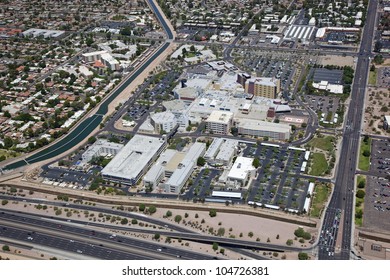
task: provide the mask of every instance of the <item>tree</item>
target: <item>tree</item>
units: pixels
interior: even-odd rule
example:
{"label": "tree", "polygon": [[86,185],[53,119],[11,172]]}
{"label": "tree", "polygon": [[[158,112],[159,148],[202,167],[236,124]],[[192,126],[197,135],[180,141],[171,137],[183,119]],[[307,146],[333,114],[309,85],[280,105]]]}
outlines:
{"label": "tree", "polygon": [[356,193],[356,197],[362,199],[365,197],[365,191],[363,190],[358,190]]}
{"label": "tree", "polygon": [[138,223],[137,219],[133,218],[131,222],[131,224],[135,224],[133,225],[137,224],[138,224]]}
{"label": "tree", "polygon": [[123,218],[122,220],[121,218],[121,224],[124,225],[128,224],[128,219],[127,218]]}
{"label": "tree", "polygon": [[209,216],[212,217],[216,217],[217,215],[217,213],[215,209],[211,209],[209,212]]}
{"label": "tree", "polygon": [[182,216],[180,215],[176,215],[174,219],[175,222],[180,223],[182,219]]}
{"label": "tree", "polygon": [[88,138],[88,143],[91,144],[95,143],[97,139],[96,138],[95,136],[92,136]]}
{"label": "tree", "polygon": [[260,164],[260,162],[259,158],[254,158],[252,164],[256,169],[259,168]]}
{"label": "tree", "polygon": [[193,54],[194,53],[196,52],[196,49],[194,45],[191,45],[190,50]]}
{"label": "tree", "polygon": [[375,59],[373,60],[375,64],[381,64],[385,61],[384,60],[382,55],[377,55],[373,58]]}
{"label": "tree", "polygon": [[233,136],[237,136],[238,134],[238,128],[234,127],[232,127],[230,131]]}
{"label": "tree", "polygon": [[360,219],[363,217],[363,213],[362,209],[357,209],[355,213],[355,218]]}
{"label": "tree", "polygon": [[249,232],[248,235],[251,239],[252,238],[254,234],[252,233],[254,232]]}
{"label": "tree", "polygon": [[293,240],[292,239],[289,239],[286,241],[286,245],[291,246],[293,244]]}
{"label": "tree", "polygon": [[156,208],[154,205],[150,206],[148,209],[150,214],[151,214],[155,213],[157,209]]}
{"label": "tree", "polygon": [[169,209],[166,213],[166,217],[171,217],[172,215],[172,213]]}
{"label": "tree", "polygon": [[365,157],[369,157],[370,155],[370,151],[366,150],[363,151],[363,156]]}
{"label": "tree", "polygon": [[185,57],[187,53],[187,51],[185,47],[184,49],[183,47],[182,52],[183,57]]}
{"label": "tree", "polygon": [[155,240],[159,240],[160,238],[160,234],[159,233],[155,233],[154,238]]}
{"label": "tree", "polygon": [[10,249],[8,245],[4,245],[2,248],[3,251],[10,251]]}
{"label": "tree", "polygon": [[218,250],[218,243],[214,242],[212,246],[212,248],[214,251]]}
{"label": "tree", "polygon": [[221,227],[223,228],[219,228],[217,232],[218,237],[219,236],[223,236],[225,233],[225,228]]}
{"label": "tree", "polygon": [[298,259],[301,260],[308,260],[309,258],[307,253],[301,252],[299,253],[298,254]]}
{"label": "tree", "polygon": [[203,157],[199,157],[197,161],[197,165],[200,166],[204,166],[206,162],[206,161]]}
{"label": "tree", "polygon": [[7,204],[8,204],[8,200],[2,200],[2,203],[1,203],[3,206]]}
{"label": "tree", "polygon": [[145,208],[145,204],[140,204],[139,207],[139,211],[143,212],[144,211],[146,207]]}

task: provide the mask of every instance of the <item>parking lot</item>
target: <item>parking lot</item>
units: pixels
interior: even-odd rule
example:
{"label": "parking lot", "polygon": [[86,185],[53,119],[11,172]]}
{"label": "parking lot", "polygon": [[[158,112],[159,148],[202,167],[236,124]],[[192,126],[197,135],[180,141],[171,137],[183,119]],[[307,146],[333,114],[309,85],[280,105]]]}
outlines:
{"label": "parking lot", "polygon": [[243,61],[241,63],[243,64],[244,68],[248,70],[248,72],[256,72],[257,77],[273,77],[281,80],[281,88],[284,93],[288,92],[295,70],[298,66],[294,63],[295,59],[294,54],[282,54],[278,55],[267,53],[257,52],[252,53],[248,53],[248,55],[244,57]]}
{"label": "parking lot", "polygon": [[247,197],[247,200],[269,205],[277,206],[283,209],[293,209],[302,212],[307,193],[309,184],[307,179],[300,177],[302,162],[303,164],[305,152],[297,150],[290,150],[283,148],[279,148],[259,145],[257,148],[254,146],[248,146],[244,151],[244,156],[259,158],[260,164],[256,179],[252,182],[250,190]]}
{"label": "parking lot", "polygon": [[210,197],[214,188],[212,183],[213,179],[215,179],[221,174],[221,170],[209,168],[205,169],[202,169],[196,176],[195,172],[191,178],[193,183],[185,194],[182,195],[181,198],[187,200],[202,200],[207,197]]}
{"label": "parking lot", "polygon": [[366,192],[364,204],[363,222],[363,226],[367,228],[374,229],[381,231],[390,231],[390,221],[389,217],[390,213],[390,183],[387,179],[379,177],[367,176],[366,189],[365,187]]}
{"label": "parking lot", "polygon": [[328,124],[341,123],[343,117],[340,113],[339,108],[340,99],[337,97],[328,96],[324,96],[306,95],[305,100],[316,113],[317,113],[320,124]]}
{"label": "parking lot", "polygon": [[374,139],[372,140],[371,155],[371,160],[370,171],[385,177],[385,176],[390,175],[390,141],[386,140],[378,140]]}
{"label": "parking lot", "polygon": [[44,170],[41,175],[44,179],[43,183],[55,186],[66,187],[77,189],[82,189],[86,188],[93,176],[93,170],[86,173],[79,171],[68,170],[60,168],[50,168],[44,167]]}

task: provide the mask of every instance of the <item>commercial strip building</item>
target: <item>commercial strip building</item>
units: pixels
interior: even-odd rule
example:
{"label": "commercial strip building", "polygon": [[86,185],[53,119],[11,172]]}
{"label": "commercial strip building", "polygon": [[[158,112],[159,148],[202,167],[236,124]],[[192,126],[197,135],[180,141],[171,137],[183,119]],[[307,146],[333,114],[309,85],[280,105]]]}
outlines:
{"label": "commercial strip building", "polygon": [[167,144],[166,141],[161,138],[150,137],[150,136],[135,135],[101,172],[103,178],[107,180],[128,185],[135,185],[165,148]]}
{"label": "commercial strip building", "polygon": [[227,179],[226,185],[231,187],[238,188],[242,188],[246,187],[251,177],[253,177],[255,174],[256,169],[253,165],[253,158],[241,157],[237,157],[237,158],[228,174]]}
{"label": "commercial strip building", "polygon": [[236,122],[236,126],[238,129],[238,134],[245,135],[257,137],[269,137],[276,140],[288,140],[290,137],[291,129],[290,125],[281,123],[274,123],[262,121],[258,121],[249,119],[240,119],[239,122]]}
{"label": "commercial strip building", "polygon": [[204,143],[196,142],[189,148],[185,155],[183,159],[177,166],[177,168],[170,177],[164,186],[166,192],[179,193],[189,178],[197,164],[197,161],[199,157],[203,156],[206,150],[206,144]]}
{"label": "commercial strip building", "polygon": [[82,155],[82,164],[88,163],[90,161],[95,157],[104,156],[110,156],[108,157],[116,156],[124,146],[123,144],[116,143],[110,142],[104,139],[99,139],[89,147]]}

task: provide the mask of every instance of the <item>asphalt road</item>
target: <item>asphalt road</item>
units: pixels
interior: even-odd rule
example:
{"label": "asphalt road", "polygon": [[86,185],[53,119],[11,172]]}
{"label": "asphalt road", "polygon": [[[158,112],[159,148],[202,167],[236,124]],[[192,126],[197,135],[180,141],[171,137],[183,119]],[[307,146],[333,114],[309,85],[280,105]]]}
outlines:
{"label": "asphalt road", "polygon": [[[1,227],[0,236],[47,246],[67,251],[72,251],[76,250],[77,253],[84,254],[100,259],[157,259],[156,254],[163,254],[163,258],[171,258],[196,259],[212,259],[215,257],[208,255],[194,252],[190,250],[172,247],[148,241],[138,238],[125,237],[121,235],[115,236],[109,233],[92,229],[89,227],[77,225],[70,223],[59,223],[52,219],[45,217],[36,217],[24,214],[0,211]],[[131,254],[124,249],[135,250]],[[18,234],[9,229],[18,230]],[[119,251],[118,246],[123,250]]]}
{"label": "asphalt road", "polygon": [[375,18],[377,7],[377,0],[371,0],[369,4],[366,24],[362,38],[351,95],[351,100],[344,128],[343,139],[341,150],[340,157],[333,195],[326,211],[322,228],[323,235],[333,230],[337,214],[340,210],[343,216],[340,226],[342,230],[341,239],[341,249],[340,253],[335,252],[336,239],[340,237],[337,226],[333,234],[334,242],[330,245],[319,247],[319,259],[340,259],[345,260],[350,258],[352,233],[352,229],[354,221],[353,213],[354,211],[354,179],[358,157],[360,135],[364,105],[364,99],[370,62],[373,33],[375,25]]}

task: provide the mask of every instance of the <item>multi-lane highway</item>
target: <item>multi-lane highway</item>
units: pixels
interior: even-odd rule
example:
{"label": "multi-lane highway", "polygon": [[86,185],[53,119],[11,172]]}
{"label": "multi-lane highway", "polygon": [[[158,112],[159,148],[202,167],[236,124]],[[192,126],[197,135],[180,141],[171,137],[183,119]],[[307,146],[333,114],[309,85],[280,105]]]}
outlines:
{"label": "multi-lane highway", "polygon": [[214,259],[214,257],[209,255],[157,243],[140,238],[134,238],[110,233],[96,229],[94,229],[89,226],[83,225],[57,221],[48,217],[4,211],[0,211],[0,238],[4,237],[37,245],[42,245],[59,249],[65,251],[75,252],[88,255],[95,258],[104,259],[142,259],[175,258],[179,257],[185,259]]}
{"label": "multi-lane highway", "polygon": [[96,113],[76,125],[67,135],[57,142],[26,158],[5,166],[2,170],[10,170],[22,167],[28,164],[34,163],[52,158],[65,152],[70,150],[86,139],[102,121],[104,116],[108,111],[109,104],[124,90],[155,60],[168,48],[174,38],[173,32],[168,26],[156,5],[154,0],[147,0],[150,6],[163,27],[168,37],[168,41],[165,43],[152,55],[131,74],[126,79],[121,85],[106,98],[101,103]]}
{"label": "multi-lane highway", "polygon": [[[134,218],[145,223],[158,225],[160,229],[146,230],[148,229],[136,229],[96,223],[66,219],[57,217],[51,217],[49,222],[66,222],[67,226],[78,225],[109,228],[115,230],[138,232],[152,234],[157,233],[174,238],[178,238],[211,244],[215,242],[221,245],[232,248],[246,248],[259,250],[274,251],[280,252],[285,251],[301,251],[301,249],[288,246],[278,245],[267,243],[240,240],[207,235],[202,235],[182,227],[141,214],[104,208],[100,207],[80,204],[65,204],[62,202],[56,202],[33,199],[29,199],[7,196],[0,196],[0,199],[23,201],[27,203],[33,203],[50,205],[59,207],[60,205],[70,209],[76,209],[84,211],[94,211],[106,214],[125,217],[132,219]],[[48,219],[48,217],[43,215],[22,213],[15,211],[2,209],[0,215],[0,219],[4,219],[6,214],[14,220],[26,221],[25,220],[27,216],[30,222],[35,221],[34,225],[39,226],[45,226],[47,222],[44,218]]]}
{"label": "multi-lane highway", "polygon": [[[377,0],[370,0],[369,4],[367,17],[359,53],[351,95],[351,100],[349,105],[348,112],[344,127],[342,145],[333,194],[325,214],[320,239],[327,241],[327,244],[319,242],[319,259],[349,259],[351,250],[352,229],[354,222],[353,212],[354,206],[354,179],[358,155],[362,117],[364,106],[364,99],[371,56],[371,50],[373,39],[377,6]],[[342,214],[341,219],[342,222],[335,227],[336,220],[340,212]],[[338,235],[338,228],[343,232]],[[341,238],[341,240],[336,239]]]}

